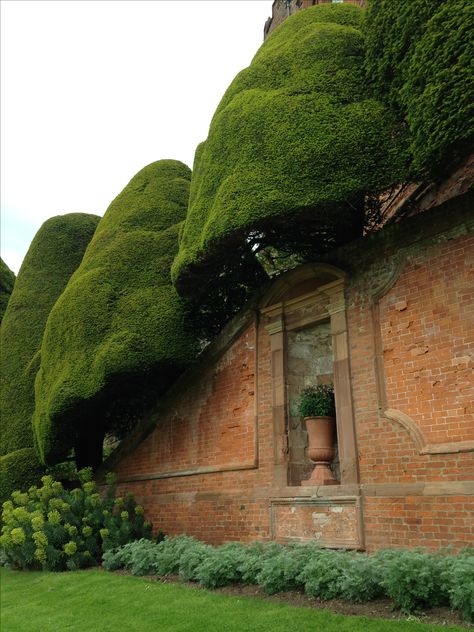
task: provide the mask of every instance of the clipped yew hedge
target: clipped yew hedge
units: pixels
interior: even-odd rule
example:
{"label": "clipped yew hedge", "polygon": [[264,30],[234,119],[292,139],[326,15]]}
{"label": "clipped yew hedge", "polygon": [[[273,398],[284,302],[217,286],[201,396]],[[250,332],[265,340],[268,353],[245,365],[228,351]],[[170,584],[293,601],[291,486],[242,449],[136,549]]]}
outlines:
{"label": "clipped yew hedge", "polygon": [[[7,453],[7,454],[0,456],[0,503],[7,499],[13,491],[20,489],[27,489],[31,486],[37,484],[44,473],[44,470],[33,447],[29,447]],[[32,436],[29,442],[32,443]]]}
{"label": "clipped yew hedge", "polygon": [[407,155],[403,130],[395,123],[392,113],[379,101],[368,95],[364,73],[364,41],[360,28],[363,12],[354,5],[316,6],[296,13],[275,30],[260,48],[249,67],[238,74],[223,97],[211,122],[208,138],[196,151],[188,214],[180,238],[180,249],[173,266],[173,278],[180,293],[193,293],[206,291],[206,282],[222,275],[223,263],[228,267],[241,265],[243,251],[254,252],[249,245],[272,245],[294,253],[300,249],[313,256],[360,235],[364,224],[364,198],[403,180]]}
{"label": "clipped yew hedge", "polygon": [[100,222],[82,262],[50,314],[43,339],[40,368],[36,380],[35,434],[42,462],[49,464],[61,461],[74,448],[79,467],[100,464],[102,457],[102,443],[105,431],[127,410],[132,416],[142,401],[133,399],[138,391],[156,397],[196,355],[196,341],[188,316],[188,307],[171,285],[170,266],[177,249],[177,232],[186,212],[191,174],[187,166],[177,161],[161,160],[142,169],[113,201]]}
{"label": "clipped yew hedge", "polygon": [[2,320],[14,285],[15,279],[15,274],[0,257],[0,323]]}
{"label": "clipped yew hedge", "polygon": [[414,169],[417,174],[439,177],[472,150],[474,135],[474,37],[474,4],[469,0],[370,0],[365,29],[367,49],[366,68],[369,82],[382,99],[386,99],[406,121],[410,132]]}
{"label": "clipped yew hedge", "polygon": [[35,405],[34,388],[35,377],[40,361],[40,347],[48,315],[72,274],[80,263],[85,250],[98,224],[99,217],[90,214],[72,213],[48,219],[38,231],[31,244],[19,272],[5,313],[0,332],[2,385],[0,393],[0,414],[2,421],[2,432],[0,438],[0,487],[3,498],[19,487],[20,479],[32,483],[39,471],[39,463],[33,448],[32,417]]}

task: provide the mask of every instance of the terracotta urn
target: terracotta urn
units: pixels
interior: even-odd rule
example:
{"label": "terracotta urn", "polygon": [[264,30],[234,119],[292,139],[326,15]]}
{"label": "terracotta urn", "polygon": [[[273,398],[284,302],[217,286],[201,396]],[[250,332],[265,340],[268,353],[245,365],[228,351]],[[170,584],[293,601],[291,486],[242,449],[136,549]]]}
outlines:
{"label": "terracotta urn", "polygon": [[334,441],[336,428],[336,422],[335,417],[325,416],[316,416],[314,417],[305,417],[304,420],[306,425],[308,436],[308,443],[307,454],[311,461],[315,463],[315,467],[309,479],[302,481],[301,485],[330,485],[339,484],[330,468],[330,464],[335,455]]}

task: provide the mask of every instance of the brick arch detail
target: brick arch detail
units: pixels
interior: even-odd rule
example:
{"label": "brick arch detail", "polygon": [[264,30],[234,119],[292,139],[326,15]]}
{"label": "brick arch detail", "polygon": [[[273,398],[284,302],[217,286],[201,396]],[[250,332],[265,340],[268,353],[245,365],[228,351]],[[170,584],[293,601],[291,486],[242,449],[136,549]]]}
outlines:
{"label": "brick arch detail", "polygon": [[400,425],[408,432],[420,455],[429,454],[445,454],[466,452],[470,452],[474,451],[474,441],[469,441],[435,444],[428,444],[422,431],[411,417],[401,411],[394,409],[388,409],[383,412],[383,417]]}

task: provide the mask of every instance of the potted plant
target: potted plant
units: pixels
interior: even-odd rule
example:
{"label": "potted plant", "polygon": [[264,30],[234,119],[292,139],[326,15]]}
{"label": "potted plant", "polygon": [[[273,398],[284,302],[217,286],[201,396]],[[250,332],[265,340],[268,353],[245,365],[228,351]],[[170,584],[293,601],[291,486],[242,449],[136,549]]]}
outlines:
{"label": "potted plant", "polygon": [[309,479],[301,482],[305,485],[329,485],[338,483],[329,466],[335,455],[334,441],[335,433],[335,409],[334,388],[332,384],[320,384],[316,386],[306,387],[301,393],[298,408],[300,414],[304,419],[308,435],[308,441],[307,456],[315,463],[315,467]]}

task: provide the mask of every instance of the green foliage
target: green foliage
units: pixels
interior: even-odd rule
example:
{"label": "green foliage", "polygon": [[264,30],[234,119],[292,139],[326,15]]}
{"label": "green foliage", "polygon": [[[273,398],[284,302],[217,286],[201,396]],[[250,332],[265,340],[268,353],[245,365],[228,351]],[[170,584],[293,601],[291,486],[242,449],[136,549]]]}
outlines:
{"label": "green foliage", "polygon": [[448,596],[446,592],[446,586],[443,580],[443,570],[449,563],[449,558],[439,557],[418,551],[401,551],[387,550],[376,554],[375,557],[381,565],[382,585],[387,595],[393,600],[395,607],[399,609],[406,614],[417,613],[428,607],[448,604]]}
{"label": "green foliage", "polygon": [[238,583],[241,579],[241,574],[239,569],[240,553],[243,546],[237,543],[230,543],[214,549],[210,549],[197,568],[195,572],[197,579],[201,585],[207,588],[215,588],[231,584]]}
{"label": "green foliage", "polygon": [[115,485],[112,478],[103,498],[99,493],[89,470],[81,470],[81,486],[70,490],[64,489],[61,483],[48,476],[42,477],[42,487],[31,486],[27,492],[13,491],[12,499],[3,503],[2,521],[3,525],[0,546],[9,564],[15,568],[26,569],[40,569],[53,571],[72,570],[97,564],[107,549],[123,545],[131,540],[150,535],[152,526],[144,521],[142,509],[131,496],[115,498]]}
{"label": "green foliage", "polygon": [[272,558],[282,552],[282,545],[275,542],[265,543],[256,542],[244,547],[239,557],[239,568],[243,584],[258,585],[258,578],[259,574],[262,570],[265,560]]}
{"label": "green foliage", "polygon": [[178,574],[180,569],[180,556],[190,549],[196,546],[197,542],[194,538],[185,535],[174,537],[165,537],[163,541],[158,544],[159,553],[153,570],[159,575]]}
{"label": "green foliage", "polygon": [[305,547],[286,548],[282,548],[278,554],[267,557],[264,561],[261,570],[256,577],[258,585],[262,587],[267,594],[271,594],[291,590],[296,590],[302,587],[302,583],[299,577],[303,564],[308,552]]}
{"label": "green foliage", "polygon": [[129,542],[122,546],[105,551],[102,564],[108,570],[126,569],[134,575],[141,576],[152,573],[154,569],[156,559],[159,553],[156,543],[148,539],[143,538]]}
{"label": "green foliage", "polygon": [[304,590],[307,595],[324,600],[338,598],[362,604],[382,596],[389,596],[393,601],[394,606],[406,614],[412,614],[431,607],[450,604],[453,609],[460,610],[468,621],[472,621],[474,609],[474,551],[468,548],[456,556],[442,552],[435,554],[406,550],[385,550],[372,555],[361,553],[322,549],[316,544],[298,544],[286,546],[273,542],[267,543],[255,542],[249,545],[232,542],[215,548],[188,536],[167,537],[158,544],[142,540],[105,552],[103,566],[110,570],[124,568],[135,574],[178,574],[187,581],[196,581],[209,589],[236,583],[259,585],[268,594],[291,590]]}
{"label": "green foliage", "polygon": [[304,585],[305,593],[312,597],[318,597],[323,600],[331,599],[340,597],[342,593],[342,588],[341,584],[345,569],[349,564],[347,554],[330,551],[324,551],[322,550],[313,555],[299,575],[299,579]]}
{"label": "green foliage", "polygon": [[201,564],[211,556],[214,549],[209,545],[200,542],[196,542],[191,546],[187,547],[180,556],[179,561],[179,575],[186,581],[198,581],[199,579],[198,570]]}
{"label": "green foliage", "polygon": [[389,0],[370,0],[363,29],[365,35],[366,47],[365,66],[368,78],[372,87],[380,97],[389,101],[392,107],[400,109],[400,99],[399,94],[412,57],[418,42],[429,20],[446,0],[400,0],[396,3]]}
{"label": "green foliage", "polygon": [[348,557],[348,562],[343,569],[344,571],[339,583],[340,594],[341,598],[357,603],[364,603],[380,597],[385,593],[382,584],[382,573],[380,567],[376,558],[361,554],[357,554],[352,556]]}
{"label": "green foliage", "polygon": [[73,447],[79,465],[100,463],[102,456],[102,441],[105,432],[121,424],[128,431],[147,405],[149,396],[158,396],[196,355],[196,340],[188,318],[188,306],[176,293],[170,282],[169,271],[177,246],[177,232],[186,212],[189,191],[190,169],[178,161],[162,160],[145,167],[130,182],[111,204],[101,221],[80,266],[72,278],[50,314],[43,339],[40,368],[36,380],[36,404],[34,426],[41,458],[46,464],[62,460]]}
{"label": "green foliage", "polygon": [[2,454],[33,446],[31,420],[34,408],[34,381],[39,362],[41,342],[47,318],[53,306],[65,287],[71,275],[78,266],[100,218],[93,215],[74,213],[49,219],[41,227],[32,242],[19,272],[3,321],[1,331],[1,371],[3,380],[0,401],[0,408],[3,430],[0,441],[0,453]]}
{"label": "green foliage", "polygon": [[366,45],[366,67],[368,79],[377,94],[388,101],[408,123],[415,168],[419,173],[438,176],[452,168],[453,164],[472,150],[474,87],[473,73],[474,43],[472,36],[474,25],[474,6],[470,0],[403,0],[371,0],[365,25]]}
{"label": "green foliage", "polygon": [[[44,223],[32,241],[17,278],[4,317],[0,333],[1,354],[0,361],[2,384],[0,395],[0,414],[2,421],[2,431],[0,439],[0,455],[14,454],[3,463],[1,475],[8,476],[0,481],[3,498],[16,489],[25,487],[34,482],[38,482],[38,461],[31,451],[24,450],[34,448],[34,439],[31,425],[34,408],[34,382],[40,359],[40,346],[48,315],[67,283],[71,275],[78,266],[99,221],[98,216],[79,213],[74,213],[51,218]],[[18,461],[18,472],[14,471],[13,461]]]}
{"label": "green foliage", "polygon": [[447,586],[447,591],[451,608],[460,611],[466,621],[474,623],[474,550],[470,549],[466,549],[457,556],[453,556],[442,574],[442,578],[443,586]]}
{"label": "green foliage", "polygon": [[9,498],[12,492],[19,489],[25,489],[40,482],[41,477],[44,473],[44,469],[40,463],[34,448],[25,448],[0,456],[0,504]]}
{"label": "green foliage", "polygon": [[109,548],[103,555],[103,566],[108,570],[126,569],[135,575],[157,574],[161,576],[179,573],[185,580],[196,580],[195,569],[204,558],[214,551],[213,548],[187,536],[181,536],[172,538],[165,537],[162,541],[157,543],[144,538],[113,548]]}
{"label": "green foliage", "polygon": [[15,280],[15,274],[0,257],[0,322],[2,321],[10,296],[12,292]]}
{"label": "green foliage", "polygon": [[[217,285],[226,287],[222,262],[234,269],[253,257],[258,250],[270,246],[292,253],[301,253],[310,258],[360,234],[364,223],[364,196],[375,194],[404,179],[406,156],[404,131],[394,123],[392,114],[378,101],[368,96],[363,75],[364,43],[360,30],[361,10],[351,5],[315,7],[296,13],[271,34],[257,53],[249,67],[238,74],[223,97],[212,120],[208,138],[196,151],[188,214],[180,238],[180,249],[173,266],[173,278],[181,292],[207,293]],[[241,284],[258,285],[250,265],[251,275],[241,278]]]}
{"label": "green foliage", "polygon": [[307,387],[302,390],[299,401],[298,408],[298,412],[302,417],[325,416],[335,417],[335,409],[334,388],[332,384],[320,384],[314,387]]}
{"label": "green foliage", "polygon": [[378,560],[374,557],[369,557],[363,554],[352,554],[345,552],[321,550],[312,553],[299,576],[299,580],[303,583],[306,594],[324,600],[336,598],[341,598],[352,602],[361,603],[370,601],[382,595],[383,589],[381,584],[382,576]]}
{"label": "green foliage", "polygon": [[406,118],[412,137],[412,147],[415,168],[420,171],[430,171],[436,175],[448,170],[472,150],[474,137],[474,24],[474,4],[468,0],[457,0],[448,3],[436,12],[429,22],[414,51],[400,95],[406,110]]}

